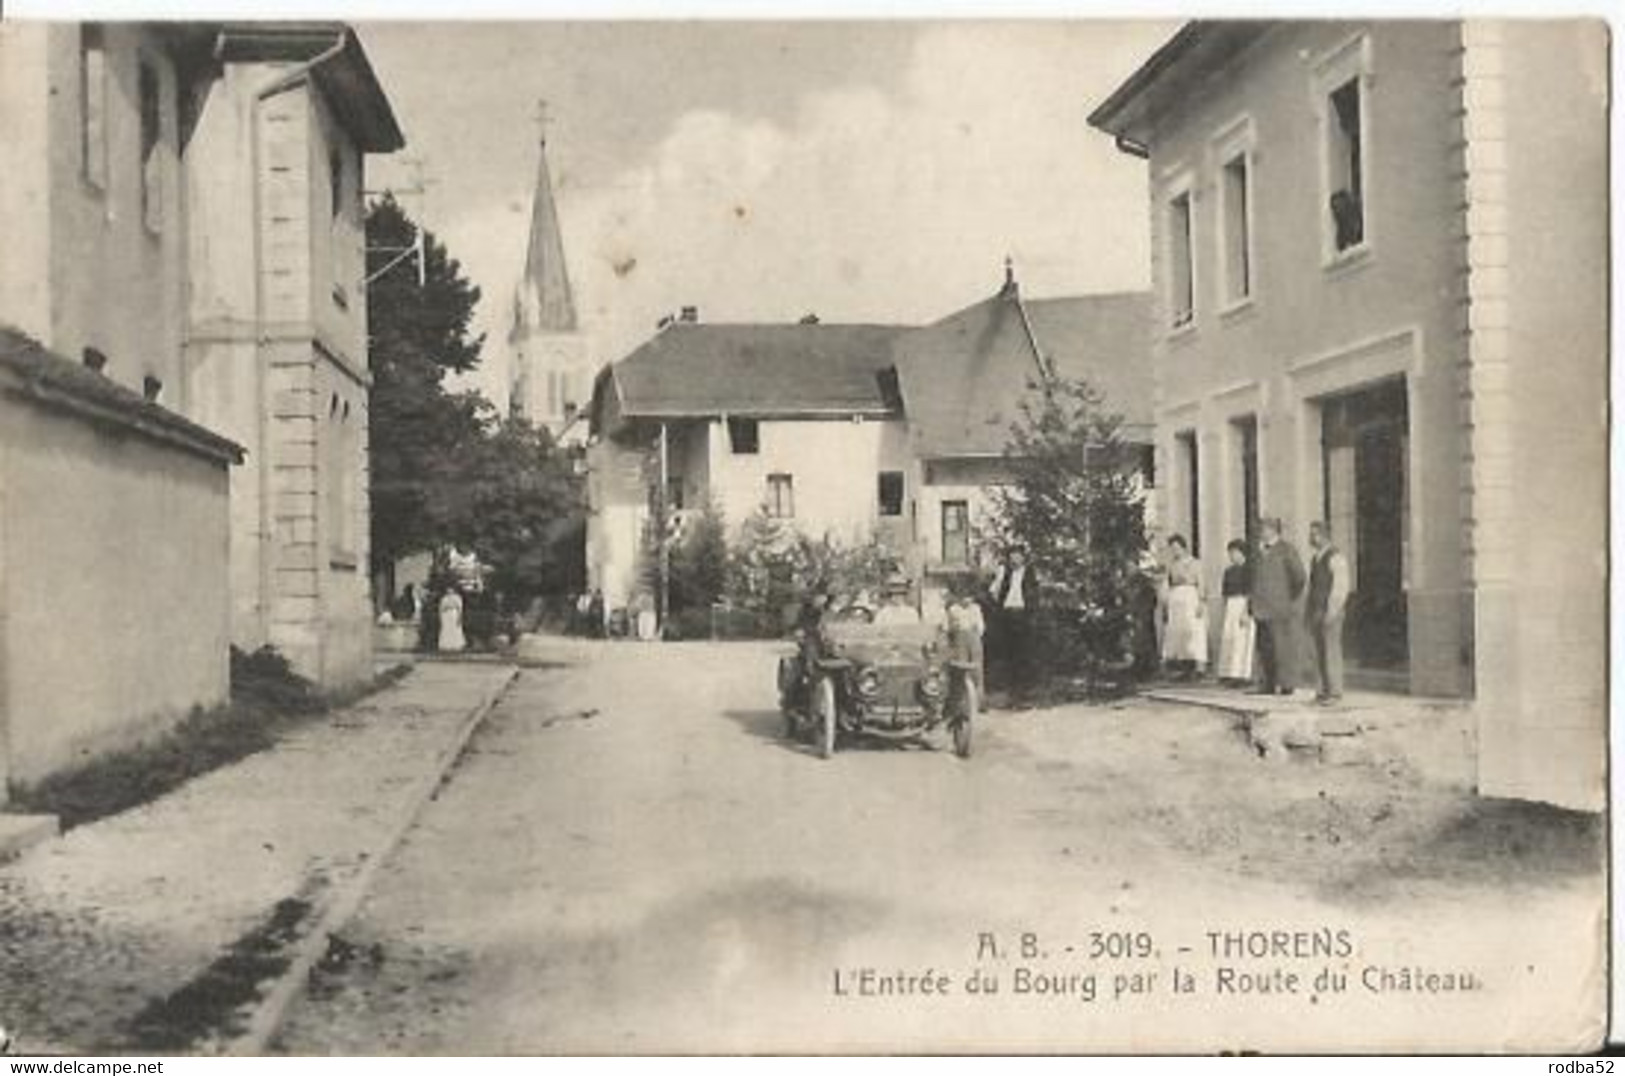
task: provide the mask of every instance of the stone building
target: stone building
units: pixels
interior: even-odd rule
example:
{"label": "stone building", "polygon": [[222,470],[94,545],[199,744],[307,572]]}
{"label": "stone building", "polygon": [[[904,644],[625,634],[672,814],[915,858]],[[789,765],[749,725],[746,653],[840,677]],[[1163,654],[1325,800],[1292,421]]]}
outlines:
{"label": "stone building", "polygon": [[1013,478],[1004,450],[1025,394],[1045,372],[1091,380],[1125,418],[1125,437],[1150,445],[1150,391],[1146,296],[1135,294],[1025,300],[1010,272],[992,297],[924,327],[806,323],[786,325],[703,324],[686,315],[600,374],[593,397],[588,462],[588,578],[612,610],[628,602],[648,578],[649,522],[663,502],[681,528],[687,515],[713,504],[731,529],[761,510],[815,539],[827,536],[846,545],[876,540],[892,548],[924,604],[939,596],[949,577],[986,567],[985,531],[995,489]]}
{"label": "stone building", "polygon": [[1089,121],[1148,164],[1155,301],[1155,410],[1165,518],[1192,536],[1216,585],[1225,541],[1249,533],[1258,514],[1281,516],[1301,546],[1310,520],[1326,518],[1350,562],[1354,582],[1345,635],[1355,683],[1432,695],[1477,696],[1481,791],[1596,807],[1602,793],[1606,596],[1607,38],[1600,22],[1194,22],[1183,28],[1092,113]]}
{"label": "stone building", "polygon": [[190,282],[185,312],[188,414],[247,447],[249,460],[232,478],[233,640],[246,650],[271,643],[307,675],[329,687],[352,683],[372,675],[367,417],[369,385],[366,322],[363,183],[365,155],[398,150],[404,138],[355,34],[340,24],[251,24],[222,26],[212,48],[221,65],[217,79],[194,105],[186,171]]}
{"label": "stone building", "polygon": [[0,221],[6,237],[5,269],[0,277],[0,805],[8,787],[29,784],[174,723],[192,709],[223,703],[229,689],[228,475],[243,449],[189,419],[183,350],[186,248],[181,165],[186,132],[182,107],[204,83],[209,34],[173,26],[50,24],[8,21],[0,25]]}
{"label": "stone building", "polygon": [[230,646],[280,645],[303,670],[330,686],[370,674],[366,585],[365,330],[360,285],[360,154],[399,146],[400,134],[354,36],[343,24],[57,23],[6,21],[0,28],[0,221],[6,235],[7,269],[0,282],[0,626],[0,779],[29,782],[226,699]]}

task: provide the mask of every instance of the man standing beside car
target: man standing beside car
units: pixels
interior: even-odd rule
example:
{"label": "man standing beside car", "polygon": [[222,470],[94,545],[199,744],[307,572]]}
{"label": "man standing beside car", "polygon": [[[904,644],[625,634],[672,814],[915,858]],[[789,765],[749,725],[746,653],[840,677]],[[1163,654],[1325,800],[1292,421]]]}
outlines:
{"label": "man standing beside car", "polygon": [[1029,680],[1032,669],[1032,618],[1037,606],[1037,579],[1027,561],[1025,550],[1016,546],[1010,550],[991,582],[990,594],[994,615],[991,625],[994,663],[1004,687],[1013,689]]}

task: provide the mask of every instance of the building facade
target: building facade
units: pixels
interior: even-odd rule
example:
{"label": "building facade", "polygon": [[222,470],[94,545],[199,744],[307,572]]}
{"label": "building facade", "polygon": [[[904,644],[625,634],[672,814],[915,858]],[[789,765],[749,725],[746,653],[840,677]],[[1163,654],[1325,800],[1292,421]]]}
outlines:
{"label": "building facade", "polygon": [[1258,516],[1280,516],[1301,546],[1310,520],[1327,519],[1354,577],[1344,641],[1356,681],[1428,695],[1477,696],[1481,791],[1591,807],[1601,794],[1606,572],[1606,189],[1606,37],[1598,23],[1326,22],[1189,23],[1092,114],[1091,122],[1148,163],[1155,305],[1155,411],[1165,521],[1190,535],[1216,586],[1226,541],[1249,535]]}
{"label": "building facade", "polygon": [[[1014,480],[1006,448],[1032,386],[1049,377],[1085,380],[1102,393],[1106,408],[1121,414],[1123,438],[1144,447],[1151,443],[1151,374],[1148,343],[1149,307],[1145,293],[1024,299],[1010,269],[998,294],[902,336],[896,346],[899,391],[906,410],[912,468],[911,487],[912,540],[917,575],[928,580],[982,568],[995,514],[997,491]],[[1155,478],[1149,467],[1141,467],[1142,484]]]}
{"label": "building facade", "polygon": [[1009,270],[997,294],[928,326],[780,325],[706,325],[680,319],[598,378],[589,451],[589,585],[602,591],[611,610],[630,601],[652,578],[650,520],[660,518],[662,505],[681,528],[687,514],[715,506],[733,531],[758,512],[783,520],[808,537],[852,545],[874,541],[891,549],[923,606],[937,602],[952,578],[988,569],[996,491],[1015,477],[1005,449],[1031,387],[1047,376],[1089,379],[1124,418],[1124,437],[1150,446],[1150,369],[1146,338],[1148,307],[1143,293],[1025,301]]}
{"label": "building facade", "polygon": [[393,152],[404,143],[391,109],[354,34],[341,25],[223,26],[213,48],[221,63],[218,79],[196,105],[186,157],[186,207],[190,222],[185,354],[191,417],[247,446],[250,461],[233,479],[233,640],[245,650],[273,644],[304,674],[329,687],[353,683],[371,676],[371,605],[369,571],[368,391],[363,184],[366,154]]}
{"label": "building facade", "polygon": [[303,673],[330,687],[371,676],[366,560],[366,344],[360,197],[363,153],[398,147],[401,136],[357,40],[343,24],[55,23],[9,21],[0,27],[0,221],[7,235],[7,272],[0,274],[6,398],[0,461],[0,621],[5,779],[27,782],[133,740],[227,696],[230,646],[279,645]]}
{"label": "building facade", "polygon": [[825,537],[848,545],[896,530],[903,517],[908,452],[900,411],[880,375],[892,365],[890,342],[902,330],[884,325],[710,325],[681,320],[667,326],[625,359],[605,368],[595,384],[588,466],[588,586],[603,593],[609,609],[625,607],[650,586],[651,522],[665,515],[681,528],[689,514],[715,508],[734,532],[759,510],[814,538]]}
{"label": "building facade", "polygon": [[176,26],[7,22],[0,26],[0,222],[7,236],[6,270],[0,278],[0,796],[164,728],[196,709],[224,703],[229,689],[228,485],[242,447],[186,418],[190,405],[183,353],[187,223],[183,209],[181,164],[187,130],[185,106],[206,84],[208,34]]}

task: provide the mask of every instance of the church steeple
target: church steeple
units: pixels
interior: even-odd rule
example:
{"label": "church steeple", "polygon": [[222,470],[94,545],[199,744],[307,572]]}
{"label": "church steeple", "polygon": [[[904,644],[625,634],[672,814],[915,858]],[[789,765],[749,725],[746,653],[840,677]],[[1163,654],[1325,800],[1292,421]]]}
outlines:
{"label": "church steeple", "polygon": [[568,333],[576,331],[578,322],[567,270],[546,152],[546,104],[541,103],[538,110],[539,136],[538,167],[525,269],[516,294],[512,337],[516,338],[536,333]]}

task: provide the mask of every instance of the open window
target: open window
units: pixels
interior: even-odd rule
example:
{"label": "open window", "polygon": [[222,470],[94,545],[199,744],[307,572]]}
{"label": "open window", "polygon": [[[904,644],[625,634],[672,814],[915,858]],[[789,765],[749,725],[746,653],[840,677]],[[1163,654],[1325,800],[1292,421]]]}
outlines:
{"label": "open window", "polygon": [[897,517],[902,515],[905,491],[904,473],[900,471],[881,471],[878,476],[878,496],[879,514],[884,517]]}
{"label": "open window", "polygon": [[1335,249],[1340,253],[1364,243],[1364,215],[1362,115],[1363,111],[1359,80],[1351,79],[1332,91],[1328,100],[1328,160],[1330,189],[1328,200]]}
{"label": "open window", "polygon": [[1170,328],[1178,329],[1194,323],[1195,284],[1192,197],[1189,189],[1184,189],[1173,195],[1168,202],[1167,212],[1169,269],[1168,278],[1168,296]]}
{"label": "open window", "polygon": [[1320,118],[1323,185],[1321,211],[1324,261],[1331,266],[1368,248],[1371,236],[1371,158],[1370,41],[1363,35],[1352,38],[1322,58],[1315,67],[1315,90],[1320,103]]}
{"label": "open window", "polygon": [[84,179],[97,190],[105,190],[107,185],[107,69],[102,27],[97,24],[84,24],[80,31],[80,65],[79,69],[81,173]]}
{"label": "open window", "polygon": [[760,432],[758,419],[729,417],[727,421],[731,452],[737,455],[753,455],[760,453]]}

